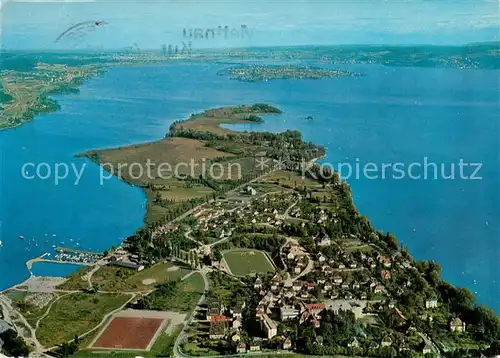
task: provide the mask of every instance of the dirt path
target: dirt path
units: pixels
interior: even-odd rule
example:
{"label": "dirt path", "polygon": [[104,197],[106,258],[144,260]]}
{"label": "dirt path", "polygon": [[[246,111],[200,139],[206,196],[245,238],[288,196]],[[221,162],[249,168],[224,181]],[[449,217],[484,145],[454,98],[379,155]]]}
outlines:
{"label": "dirt path", "polygon": [[59,296],[51,302],[45,313],[38,319],[35,325],[35,329],[34,327],[35,333],[38,328],[41,321],[42,320],[49,315],[50,311],[54,304],[62,298],[70,295],[73,294],[72,292],[70,293],[66,293],[60,296]]}
{"label": "dirt path", "polygon": [[[166,225],[171,225],[176,222],[182,220],[205,205],[207,203],[203,203],[193,208],[179,216],[175,218]],[[227,192],[226,194],[240,190],[244,187],[249,185],[250,184],[262,179],[264,177],[271,174],[275,171],[278,169],[275,169],[271,170],[271,171],[260,176],[233,189]]]}
{"label": "dirt path", "polygon": [[[126,301],[123,305],[112,311],[106,314],[98,325],[86,332],[80,335],[79,334],[79,339],[81,339],[95,331],[99,329],[109,318],[110,317],[116,313],[124,309],[131,301],[135,299],[138,293],[126,292],[122,292],[123,294],[127,294],[131,295],[130,299]],[[57,346],[52,347],[48,348],[48,350],[52,350],[57,348]],[[69,343],[73,342],[73,338],[72,340],[68,341],[68,343]]]}
{"label": "dirt path", "polygon": [[92,279],[93,274],[99,270],[101,266],[99,265],[95,265],[90,272],[87,273],[86,278],[88,283],[89,289],[92,289],[93,287],[92,282],[91,278]]}
{"label": "dirt path", "polygon": [[[22,337],[28,343],[32,343],[35,347],[35,353],[41,354],[43,351],[43,346],[39,342],[36,337],[36,333],[32,326],[27,322],[23,315],[18,312],[12,307],[10,299],[4,295],[0,295],[0,306],[4,314],[4,320],[10,323]],[[20,320],[23,324],[29,331],[30,336],[28,337],[20,333],[24,331],[23,327],[18,327],[14,321],[14,317]]]}

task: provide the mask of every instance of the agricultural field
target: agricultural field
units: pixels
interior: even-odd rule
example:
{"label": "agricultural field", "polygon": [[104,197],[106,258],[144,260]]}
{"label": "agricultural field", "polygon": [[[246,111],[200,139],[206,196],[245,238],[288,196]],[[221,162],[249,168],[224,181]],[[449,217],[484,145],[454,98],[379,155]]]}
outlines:
{"label": "agricultural field", "polygon": [[251,184],[250,184],[257,192],[258,193],[265,193],[285,191],[289,190],[279,185],[269,182],[264,182],[258,181],[260,182],[255,182]]}
{"label": "agricultural field", "polygon": [[111,171],[115,175],[127,181],[134,183],[150,182],[154,177],[154,183],[168,185],[169,179],[178,175],[191,175],[197,178],[202,172],[202,164],[207,165],[211,159],[229,156],[233,155],[212,148],[206,147],[203,141],[187,138],[173,137],[154,142],[112,149],[86,152],[84,155],[98,161],[104,169]]}
{"label": "agricultural field", "polygon": [[58,289],[65,290],[79,290],[86,289],[89,287],[87,279],[86,280],[86,275],[91,271],[92,267],[82,267],[68,276],[66,281],[57,287]]}
{"label": "agricultural field", "polygon": [[222,255],[229,269],[233,275],[240,276],[244,276],[256,273],[264,273],[272,271],[275,269],[267,254],[262,251],[250,249],[235,249],[227,251]]}
{"label": "agricultural field", "polygon": [[138,304],[136,308],[149,310],[164,311],[187,312],[192,311],[204,291],[204,284],[203,277],[198,273],[194,273],[182,281],[175,282],[171,281],[171,285],[158,286],[156,290],[143,298]]}
{"label": "agricultural field", "polygon": [[235,292],[244,292],[244,286],[241,281],[237,278],[221,271],[214,271],[207,274],[210,284],[210,291],[209,295],[213,297],[217,297],[223,304],[228,305],[235,297]]}
{"label": "agricultural field", "polygon": [[108,291],[121,291],[125,290],[134,291],[149,290],[156,284],[163,283],[172,280],[176,280],[181,278],[191,271],[189,269],[167,263],[159,263],[140,272],[130,269],[111,266],[105,266],[100,268],[92,277],[92,282],[94,286],[101,290]]}
{"label": "agricultural field", "polygon": [[323,186],[316,181],[312,179],[307,177],[303,178],[299,173],[288,171],[282,170],[278,170],[273,173],[269,174],[265,179],[260,182],[267,183],[279,185],[284,187],[293,188],[297,188],[306,186],[309,190],[314,189],[321,189]]}
{"label": "agricultural field", "polygon": [[10,70],[5,70],[0,72],[1,82],[2,103],[0,105],[0,130],[19,126],[26,122],[32,120],[38,113],[47,113],[57,110],[60,106],[48,96],[55,93],[61,93],[75,91],[86,79],[99,73],[98,67],[93,65],[74,67],[52,64],[54,65],[40,63],[31,71],[25,72]]}
{"label": "agricultural field", "polygon": [[185,180],[172,179],[165,180],[161,179],[156,179],[152,181],[153,184],[156,191],[161,197],[161,199],[164,199],[176,201],[182,201],[191,199],[195,198],[206,197],[213,194],[214,190],[209,187],[202,184],[189,182]]}
{"label": "agricultural field", "polygon": [[48,308],[52,302],[58,298],[58,294],[54,293],[36,293],[18,292],[25,294],[21,297],[20,295],[17,299],[13,300],[15,306],[23,315],[26,320],[30,325],[34,327],[37,321],[41,318]]}
{"label": "agricultural field", "polygon": [[228,157],[223,160],[218,160],[217,164],[213,164],[213,176],[221,179],[222,180],[239,180],[245,177],[252,175],[259,175],[263,173],[259,165],[258,159],[251,157],[244,157],[234,158]]}
{"label": "agricultural field", "polygon": [[47,347],[51,347],[73,339],[75,335],[80,335],[92,329],[100,323],[106,314],[118,308],[123,305],[129,300],[130,296],[121,294],[100,294],[74,293],[61,298],[53,304],[49,314],[40,321],[40,325],[36,331],[36,335],[41,344]]}
{"label": "agricultural field", "polygon": [[[177,127],[181,126],[185,130],[190,130],[208,132],[219,134],[226,134],[233,132],[220,126],[223,124],[231,124],[244,123],[248,124],[250,122],[246,118],[252,114],[256,115],[261,114],[264,112],[269,112],[265,114],[272,114],[267,110],[258,109],[252,110],[252,107],[244,106],[240,106],[238,107],[226,107],[209,109],[201,113],[191,115],[189,119],[178,124]],[[278,114],[277,110],[274,114]]]}

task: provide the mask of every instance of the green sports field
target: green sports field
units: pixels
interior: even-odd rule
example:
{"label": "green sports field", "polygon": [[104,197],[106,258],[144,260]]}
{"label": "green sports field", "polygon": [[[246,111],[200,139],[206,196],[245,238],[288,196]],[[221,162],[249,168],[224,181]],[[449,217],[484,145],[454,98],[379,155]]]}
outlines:
{"label": "green sports field", "polygon": [[274,271],[274,267],[264,252],[258,250],[248,249],[236,249],[225,252],[223,256],[232,274],[239,276],[243,276],[255,273],[264,273]]}

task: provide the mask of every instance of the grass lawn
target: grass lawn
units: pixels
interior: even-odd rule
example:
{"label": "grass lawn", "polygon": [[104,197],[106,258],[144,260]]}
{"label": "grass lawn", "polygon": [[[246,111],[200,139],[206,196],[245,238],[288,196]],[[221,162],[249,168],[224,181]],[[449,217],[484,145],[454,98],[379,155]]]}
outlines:
{"label": "grass lawn", "polygon": [[153,198],[152,193],[151,191],[147,191],[148,200],[148,204],[146,210],[146,220],[145,218],[146,223],[152,223],[165,217],[169,212],[169,210],[159,205],[153,203]]}
{"label": "grass lawn", "polygon": [[98,294],[74,293],[62,298],[53,305],[49,315],[42,320],[36,332],[37,339],[46,347],[50,347],[73,339],[76,334],[80,335],[90,330],[99,324],[106,314],[118,308],[127,302],[130,296],[119,294]]}
{"label": "grass lawn", "polygon": [[258,250],[248,249],[233,249],[225,252],[223,256],[232,274],[239,276],[243,276],[254,273],[264,273],[274,271],[274,267],[264,252]]}
{"label": "grass lawn", "polygon": [[28,293],[26,291],[14,290],[9,290],[4,293],[7,297],[11,299],[14,303],[21,302],[24,300]]}
{"label": "grass lawn", "polygon": [[[151,177],[158,178],[154,180],[155,185],[163,184],[168,185],[170,178],[177,174],[182,175],[189,175],[193,174],[196,178],[202,171],[202,166],[203,160],[208,160],[219,157],[232,156],[232,155],[212,148],[206,147],[204,142],[193,139],[175,137],[173,138],[168,138],[153,142],[118,148],[93,151],[84,154],[89,155],[98,155],[100,163],[107,169],[113,168],[113,174],[133,183],[152,182]],[[144,168],[148,168],[146,159],[150,159],[150,173]],[[133,166],[130,163],[140,163],[141,167],[137,165]],[[180,162],[185,164],[176,167]],[[193,165],[190,164],[193,159]]]}
{"label": "grass lawn", "polygon": [[[313,191],[311,195],[316,198],[319,198],[321,202],[325,203],[331,195],[329,191],[325,191],[321,190],[322,191],[317,190],[319,191]],[[326,197],[326,201],[325,199]]]}
{"label": "grass lawn", "polygon": [[439,339],[437,343],[440,348],[447,352],[456,350],[461,349],[476,350],[480,350],[486,348],[485,346],[478,343],[469,338],[464,337],[462,338],[455,338],[456,340],[452,338],[446,339]]}
{"label": "grass lawn", "polygon": [[376,325],[380,324],[380,319],[378,318],[379,317],[374,315],[368,316],[369,315],[365,316],[359,320],[359,324],[364,325]]}
{"label": "grass lawn", "polygon": [[354,252],[358,252],[367,253],[373,252],[373,248],[369,245],[365,244],[366,245],[361,245],[355,246],[345,247],[345,251],[350,253]]}
{"label": "grass lawn", "polygon": [[230,303],[235,296],[235,292],[242,290],[244,286],[238,279],[223,272],[216,271],[208,274],[208,277],[210,281],[210,296],[218,298],[222,303],[226,305]]}
{"label": "grass lawn", "polygon": [[258,162],[256,158],[252,157],[240,157],[242,158],[233,159],[225,161],[220,163],[222,168],[218,166],[214,165],[213,170],[213,176],[221,179],[238,180],[242,178],[246,175],[257,174],[262,174],[262,172],[259,168]]}
{"label": "grass lawn", "polygon": [[[234,113],[232,112],[239,107],[225,107],[223,108],[216,108],[205,110],[204,112],[192,115],[190,118],[177,124],[176,127],[181,127],[185,130],[203,131],[221,134],[225,134],[232,133],[232,131],[221,127],[221,124],[252,123],[242,118],[246,117],[240,113]],[[253,113],[249,111],[246,111],[246,115]],[[255,112],[252,114],[259,114],[259,112]]]}
{"label": "grass lawn", "polygon": [[256,182],[256,183],[249,184],[259,193],[276,192],[281,191],[285,192],[290,190],[279,185],[271,183],[260,182]]}
{"label": "grass lawn", "polygon": [[180,333],[182,329],[181,325],[172,328],[171,334],[162,333],[155,342],[151,349],[152,350],[145,355],[147,356],[164,357],[171,356],[173,352],[173,348],[175,341],[177,337]]}
{"label": "grass lawn", "polygon": [[299,173],[282,170],[278,170],[270,174],[263,179],[262,182],[272,183],[289,187],[293,188],[297,187],[297,188],[305,186],[310,189],[318,189],[323,187],[316,181],[308,177],[302,178],[302,175]]}
{"label": "grass lawn", "polygon": [[172,297],[166,303],[166,308],[173,311],[186,312],[190,312],[193,310],[204,291],[204,283],[203,278],[200,273],[195,273],[181,283],[180,289],[177,294]]}
{"label": "grass lawn", "polygon": [[89,267],[83,267],[74,272],[67,277],[67,281],[62,284],[58,286],[58,289],[67,290],[79,290],[88,288],[88,282],[85,278],[85,275],[93,268]]}
{"label": "grass lawn", "polygon": [[193,342],[188,342],[190,343],[185,343],[181,348],[182,352],[188,355],[195,356],[216,356],[221,354],[217,351],[209,347],[202,346],[198,344]]}
{"label": "grass lawn", "polygon": [[147,309],[183,312],[190,312],[193,310],[204,291],[204,284],[203,277],[198,273],[194,273],[183,281],[179,282],[174,292],[167,295],[162,294],[159,290],[157,290],[148,295],[144,300],[151,302]]}
{"label": "grass lawn", "polygon": [[[33,327],[35,327],[37,321],[47,310],[50,305],[58,296],[58,294],[49,294],[39,293],[37,294],[33,294],[30,296],[25,295],[22,300],[13,301],[18,311],[20,311],[28,323]],[[38,306],[29,299],[32,296],[45,296],[43,307]]]}
{"label": "grass lawn", "polygon": [[163,199],[178,201],[183,201],[195,198],[204,197],[214,194],[214,190],[206,186],[198,184],[192,184],[190,185],[185,181],[174,179],[165,180],[157,179],[153,181],[154,184],[158,183],[159,184],[158,188],[160,188],[158,191]]}
{"label": "grass lawn", "polygon": [[180,279],[191,271],[185,268],[173,265],[169,263],[160,263],[140,272],[130,269],[111,266],[105,266],[100,268],[92,277],[92,283],[101,290],[108,291],[120,291],[124,290],[137,291],[151,289],[154,284],[163,283],[172,280]]}

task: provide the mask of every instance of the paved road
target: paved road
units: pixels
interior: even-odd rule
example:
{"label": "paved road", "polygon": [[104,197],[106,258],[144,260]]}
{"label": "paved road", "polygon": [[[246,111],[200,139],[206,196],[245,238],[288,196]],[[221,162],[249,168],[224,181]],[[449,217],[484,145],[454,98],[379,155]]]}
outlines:
{"label": "paved road", "polygon": [[440,351],[437,347],[427,335],[423,333],[419,332],[417,332],[422,338],[425,342],[425,343],[429,345],[433,348],[433,352],[437,355],[438,358],[442,358]]}
{"label": "paved road", "polygon": [[[207,203],[203,203],[198,206],[192,209],[173,219],[173,220],[166,224],[166,225],[170,225],[178,221],[182,220],[191,214],[195,212],[206,204]],[[266,176],[271,174],[272,173],[278,169],[274,169],[267,173],[266,173],[260,176],[233,189],[227,192],[226,194],[240,190],[244,187],[247,186],[252,183],[257,181]]]}

